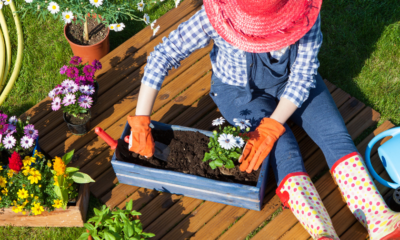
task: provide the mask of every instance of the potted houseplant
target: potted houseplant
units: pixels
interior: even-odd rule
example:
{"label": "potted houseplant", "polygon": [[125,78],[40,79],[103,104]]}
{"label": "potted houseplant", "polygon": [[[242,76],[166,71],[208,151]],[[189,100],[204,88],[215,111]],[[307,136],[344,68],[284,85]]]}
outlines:
{"label": "potted houseplant", "polygon": [[87,231],[82,234],[78,240],[82,240],[93,239],[97,240],[102,239],[146,239],[156,236],[152,233],[147,233],[143,232],[142,224],[138,216],[141,215],[138,211],[132,210],[133,202],[132,200],[126,203],[126,208],[122,210],[122,209],[117,208],[112,211],[104,205],[103,205],[101,210],[94,208],[95,216],[89,219],[84,225]]}
{"label": "potted houseplant", "polygon": [[8,117],[6,113],[0,113],[0,139],[1,161],[4,163],[1,165],[8,165],[7,160],[10,155],[14,152],[16,152],[24,158],[26,156],[32,156],[34,149],[40,150],[38,143],[39,132],[35,128],[33,124],[29,124],[30,117],[29,116],[25,122],[15,116]]}
{"label": "potted houseplant", "polygon": [[[16,152],[11,155],[8,166],[0,168],[0,208],[6,209],[10,208],[15,214],[22,213],[22,215],[40,215],[46,211],[51,212],[58,208],[62,208],[65,210],[70,199],[74,199],[78,197],[78,192],[74,183],[82,184],[91,182],[95,182],[88,175],[80,172],[78,168],[66,167],[66,165],[72,159],[74,151],[65,154],[62,158],[56,157],[52,161],[47,159],[42,153],[35,151],[34,155],[23,158]],[[12,216],[6,216],[5,219],[0,218],[5,224],[9,220],[12,225],[15,221]]]}
{"label": "potted houseplant", "polygon": [[[260,210],[262,205],[268,172],[269,162],[265,160],[259,169],[250,173],[240,171],[238,159],[242,153],[244,145],[248,138],[250,124],[248,120],[240,119],[235,119],[237,127],[228,126],[213,132],[187,127],[166,124],[155,121],[151,121],[152,135],[156,145],[156,153],[158,148],[165,153],[161,144],[157,145],[157,141],[169,146],[169,155],[166,161],[159,160],[155,156],[147,158],[133,154],[127,154],[123,147],[127,148],[126,137],[130,135],[130,127],[127,123],[115,151],[122,151],[114,154],[111,162],[119,182],[126,184],[193,197],[256,210]],[[223,124],[224,119],[220,118],[213,121],[214,126]]]}
{"label": "potted houseplant", "polygon": [[100,59],[108,53],[110,48],[109,39],[109,34],[110,30],[117,31],[122,31],[125,26],[120,20],[129,20],[143,21],[147,24],[151,23],[149,17],[146,13],[143,17],[139,17],[145,9],[150,9],[154,4],[159,4],[163,0],[156,0],[146,3],[142,0],[122,1],[117,2],[108,0],[86,0],[82,1],[60,0],[49,1],[45,0],[26,0],[21,4],[19,12],[24,14],[29,11],[39,16],[44,18],[51,15],[65,22],[64,34],[70,45],[75,55],[81,56],[84,63],[91,62],[95,59]]}
{"label": "potted houseplant", "polygon": [[77,56],[71,57],[70,65],[64,65],[60,70],[60,74],[68,76],[68,78],[49,92],[48,96],[53,100],[52,105],[52,110],[55,111],[62,109],[64,113],[63,117],[69,129],[73,134],[82,135],[86,133],[90,128],[90,120],[91,116],[90,109],[93,105],[96,98],[97,100],[96,84],[98,90],[98,84],[93,78],[96,71],[102,68],[100,61],[95,60],[90,64],[82,64],[82,59]]}

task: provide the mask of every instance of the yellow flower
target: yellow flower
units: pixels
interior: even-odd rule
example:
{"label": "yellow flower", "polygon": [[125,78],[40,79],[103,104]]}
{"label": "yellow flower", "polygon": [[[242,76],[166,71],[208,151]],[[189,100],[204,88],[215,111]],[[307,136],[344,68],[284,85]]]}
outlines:
{"label": "yellow flower", "polygon": [[66,166],[64,162],[61,158],[56,156],[54,160],[55,161],[54,164],[54,170],[56,171],[57,175],[58,176],[59,176],[65,173]]}
{"label": "yellow flower", "polygon": [[4,169],[2,168],[4,167],[0,166],[0,171]]}
{"label": "yellow flower", "polygon": [[47,164],[47,165],[50,169],[52,165],[50,161],[48,161]]}
{"label": "yellow flower", "polygon": [[23,211],[22,214],[25,215],[26,213],[26,211]]}
{"label": "yellow flower", "polygon": [[30,168],[29,174],[31,174],[37,171],[35,168]]}
{"label": "yellow flower", "polygon": [[30,172],[31,169],[30,166],[25,166],[23,171],[22,172],[26,177]]}
{"label": "yellow flower", "polygon": [[34,199],[37,200],[40,198],[37,196],[35,196]]}
{"label": "yellow flower", "polygon": [[2,199],[0,195],[0,197],[0,202]]}
{"label": "yellow flower", "polygon": [[40,189],[42,185],[39,185],[39,187]]}
{"label": "yellow flower", "polygon": [[34,196],[34,194],[31,194],[31,198],[35,197]]}
{"label": "yellow flower", "polygon": [[34,203],[34,207],[31,208],[33,209],[31,209],[34,214],[34,215],[38,215],[41,214],[44,210],[42,206],[40,206],[40,203]]}
{"label": "yellow flower", "polygon": [[14,206],[13,205],[12,210],[13,212],[18,213],[19,211],[18,207]]}
{"label": "yellow flower", "polygon": [[54,205],[51,205],[56,208],[61,208],[62,206],[62,201],[57,199],[58,200],[54,200]]}
{"label": "yellow flower", "polygon": [[59,186],[58,180],[57,176],[54,176],[54,184],[52,185]]}
{"label": "yellow flower", "polygon": [[31,170],[30,174],[31,174],[28,178],[29,181],[30,179],[31,184],[38,183],[39,180],[41,180],[41,176],[40,172],[36,170],[37,171],[32,172]]}
{"label": "yellow flower", "polygon": [[5,188],[7,182],[6,178],[2,177],[1,175],[0,178],[0,187]]}
{"label": "yellow flower", "polygon": [[23,188],[24,189],[19,189],[17,193],[18,197],[22,199],[24,199],[28,197],[29,196],[28,191]]}
{"label": "yellow flower", "polygon": [[25,184],[22,185],[24,189],[26,186]]}
{"label": "yellow flower", "polygon": [[5,189],[1,190],[1,193],[6,196],[8,195],[8,189],[7,188],[3,188]]}
{"label": "yellow flower", "polygon": [[30,166],[31,164],[36,162],[36,158],[34,157],[26,156],[23,161],[24,166]]}
{"label": "yellow flower", "polygon": [[7,174],[9,179],[10,178],[13,176],[14,172],[14,170],[10,169],[9,169]]}
{"label": "yellow flower", "polygon": [[42,153],[37,151],[36,149],[34,155],[36,157],[38,157],[43,158],[44,156]]}

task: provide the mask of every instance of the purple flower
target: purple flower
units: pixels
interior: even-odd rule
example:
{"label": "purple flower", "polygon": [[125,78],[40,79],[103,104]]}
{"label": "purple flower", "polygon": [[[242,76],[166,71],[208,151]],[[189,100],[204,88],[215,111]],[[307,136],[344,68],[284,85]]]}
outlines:
{"label": "purple flower", "polygon": [[68,86],[68,90],[70,93],[74,93],[78,91],[78,85],[75,83],[73,83]]}
{"label": "purple flower", "polygon": [[4,131],[4,134],[9,135],[10,135],[16,132],[16,126],[11,124],[8,124],[8,128]]}
{"label": "purple flower", "polygon": [[78,77],[79,73],[79,72],[78,68],[74,67],[68,67],[67,72],[68,73],[66,73],[69,78],[74,78]]}
{"label": "purple flower", "polygon": [[57,85],[53,90],[54,90],[56,96],[57,95],[64,93],[63,92],[63,87],[61,85]]}
{"label": "purple flower", "polygon": [[60,70],[60,74],[65,74],[68,68],[68,66],[64,65]]}
{"label": "purple flower", "polygon": [[5,122],[6,121],[8,116],[5,114],[4,113],[0,113],[0,122]]}
{"label": "purple flower", "polygon": [[0,122],[0,134],[4,134],[7,129],[8,129],[8,124],[5,123],[7,122]]}
{"label": "purple flower", "polygon": [[74,56],[70,59],[72,60],[68,63],[75,65],[79,65],[82,61],[82,59],[78,56]]}
{"label": "purple flower", "polygon": [[74,81],[68,79],[64,80],[61,84],[61,85],[63,88],[67,88],[72,84],[74,84]]}
{"label": "purple flower", "polygon": [[93,86],[89,85],[83,85],[81,86],[80,87],[80,92],[82,92],[84,94],[88,95],[92,95],[94,92],[95,91]]}
{"label": "purple flower", "polygon": [[34,125],[30,124],[24,127],[24,131],[25,135],[26,135],[34,140],[38,137],[38,129],[37,131],[34,127]]}
{"label": "purple flower", "polygon": [[34,140],[31,138],[25,135],[25,136],[22,137],[20,141],[21,146],[26,149],[30,148],[31,147],[32,147]]}
{"label": "purple flower", "polygon": [[86,83],[84,84],[94,85],[94,80],[92,76],[88,76],[88,75],[84,78],[86,79]]}
{"label": "purple flower", "polygon": [[8,121],[10,125],[11,124],[16,125],[16,124],[18,121],[18,120],[16,116],[11,116],[13,117],[10,117]]}
{"label": "purple flower", "polygon": [[83,96],[80,96],[78,100],[79,104],[81,107],[86,109],[90,108],[93,102],[92,98],[86,95],[81,95]]}
{"label": "purple flower", "polygon": [[92,95],[95,91],[95,90],[94,86],[90,85],[88,85],[89,89],[88,91],[88,95]]}
{"label": "purple flower", "polygon": [[48,95],[52,100],[56,95],[55,90],[55,89],[54,89],[50,91]]}
{"label": "purple flower", "polygon": [[75,83],[78,85],[79,85],[87,80],[86,79],[84,76],[79,76],[75,79]]}
{"label": "purple flower", "polygon": [[94,76],[95,70],[95,68],[94,67],[90,65],[86,65],[83,69],[83,73],[84,72],[86,76]]}
{"label": "purple flower", "polygon": [[14,147],[16,142],[16,139],[11,135],[7,135],[9,136],[6,136],[3,140],[4,147],[7,149],[10,149]]}
{"label": "purple flower", "polygon": [[92,64],[94,67],[96,71],[102,69],[102,65],[100,61],[96,60],[95,59],[92,63]]}
{"label": "purple flower", "polygon": [[65,106],[72,105],[70,104],[75,104],[76,100],[76,99],[75,95],[68,93],[63,99],[62,104]]}
{"label": "purple flower", "polygon": [[61,100],[58,96],[56,97],[55,97],[52,103],[52,110],[54,111],[58,111],[60,109],[61,105]]}

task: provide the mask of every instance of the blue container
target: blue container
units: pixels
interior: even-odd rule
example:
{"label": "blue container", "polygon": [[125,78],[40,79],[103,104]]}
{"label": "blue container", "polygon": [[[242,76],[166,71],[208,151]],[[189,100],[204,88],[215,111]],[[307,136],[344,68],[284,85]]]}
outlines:
{"label": "blue container", "polygon": [[[215,180],[193,175],[167,170],[158,169],[141,166],[136,164],[119,161],[114,154],[111,162],[118,179],[120,183],[176,194],[236,206],[259,211],[262,205],[266,183],[269,163],[265,160],[262,165],[256,187],[236,183],[232,183]],[[162,130],[185,131],[196,131],[208,136],[212,136],[212,132],[200,130],[192,128],[166,124],[154,121],[152,121],[151,128]],[[130,125],[127,123],[123,132],[121,139],[130,134]]]}

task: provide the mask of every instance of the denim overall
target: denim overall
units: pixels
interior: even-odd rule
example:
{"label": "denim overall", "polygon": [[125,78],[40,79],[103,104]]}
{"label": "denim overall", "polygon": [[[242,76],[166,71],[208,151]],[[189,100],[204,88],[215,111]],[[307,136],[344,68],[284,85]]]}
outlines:
{"label": "denim overall", "polygon": [[[292,65],[296,58],[298,45],[297,43],[290,46],[278,61],[270,57],[270,53],[246,53],[248,79],[246,87],[235,86],[224,83],[214,75],[212,77],[210,95],[224,117],[230,124],[234,125],[233,118],[249,119],[252,125],[251,132],[258,126],[262,118],[269,117],[276,108],[280,98],[285,89]],[[357,150],[349,134],[337,107],[319,73],[316,77],[316,87],[311,89],[308,99],[294,113],[290,119],[304,130],[321,149],[330,168],[340,158]],[[288,125],[284,124],[286,131],[276,142],[271,152],[264,161],[270,161],[278,185],[287,174],[298,172],[306,172],[297,141]]]}

